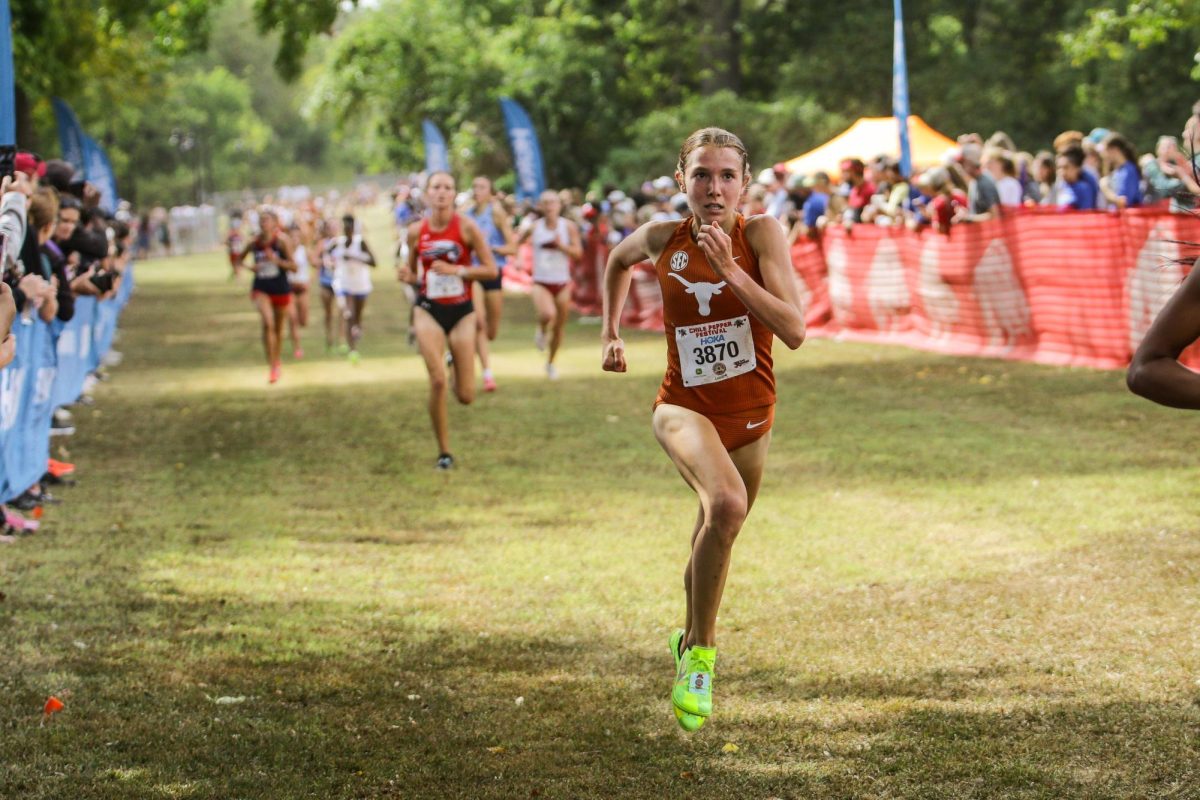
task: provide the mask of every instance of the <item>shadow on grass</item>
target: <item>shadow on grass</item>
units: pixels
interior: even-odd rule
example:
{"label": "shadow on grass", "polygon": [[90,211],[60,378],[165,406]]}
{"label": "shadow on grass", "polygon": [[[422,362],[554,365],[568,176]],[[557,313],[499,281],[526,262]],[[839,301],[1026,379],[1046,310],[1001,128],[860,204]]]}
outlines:
{"label": "shadow on grass", "polygon": [[[0,778],[0,795],[27,798],[367,798],[662,797],[700,793],[710,797],[863,798],[905,797],[1052,798],[1187,797],[1200,757],[1194,732],[1200,713],[1189,703],[1014,699],[1002,709],[976,710],[972,705],[988,699],[975,682],[1019,677],[1029,665],[947,668],[896,676],[852,675],[812,682],[784,682],[753,671],[729,676],[743,698],[727,697],[733,707],[696,736],[677,732],[665,699],[671,669],[666,651],[650,655],[590,637],[482,636],[465,631],[422,630],[323,604],[273,606],[179,600],[158,611],[170,620],[171,632],[150,652],[128,649],[119,642],[65,658],[60,668],[78,677],[68,708],[46,729],[21,709],[38,708],[42,695],[17,681],[0,703],[8,719],[0,743],[13,757]],[[299,618],[314,620],[323,636],[290,627],[255,627],[255,622]],[[739,742],[737,754],[722,754],[725,742]]]}

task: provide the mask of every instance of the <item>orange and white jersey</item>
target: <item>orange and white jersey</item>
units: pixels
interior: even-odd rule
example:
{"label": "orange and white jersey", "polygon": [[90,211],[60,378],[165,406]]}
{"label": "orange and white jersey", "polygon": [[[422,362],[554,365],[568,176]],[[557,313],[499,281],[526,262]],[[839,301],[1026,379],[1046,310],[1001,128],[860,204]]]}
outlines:
{"label": "orange and white jersey", "polygon": [[[663,313],[668,352],[667,369],[655,403],[675,404],[702,413],[729,413],[772,405],[776,399],[771,348],[774,334],[750,312],[709,265],[706,255],[692,237],[692,217],[679,222],[654,266],[663,296]],[[734,263],[762,286],[763,282],[757,257],[745,238],[745,218],[739,215],[731,234]]]}

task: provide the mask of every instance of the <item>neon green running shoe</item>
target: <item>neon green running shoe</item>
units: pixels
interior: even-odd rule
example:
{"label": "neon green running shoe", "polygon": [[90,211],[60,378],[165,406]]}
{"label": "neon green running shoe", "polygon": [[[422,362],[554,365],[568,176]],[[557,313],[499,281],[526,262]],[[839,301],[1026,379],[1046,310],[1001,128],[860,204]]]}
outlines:
{"label": "neon green running shoe", "polygon": [[[704,723],[707,718],[684,712],[672,703],[672,708],[678,723],[682,729],[688,732],[696,732]],[[676,678],[678,681],[680,665],[682,661],[681,644],[686,632],[682,629],[676,629],[670,636],[670,647],[674,660],[676,672]]]}
{"label": "neon green running shoe", "polygon": [[687,713],[707,718],[712,712],[712,685],[715,669],[716,648],[693,645],[684,653],[680,663],[672,693],[672,702],[676,708]]}

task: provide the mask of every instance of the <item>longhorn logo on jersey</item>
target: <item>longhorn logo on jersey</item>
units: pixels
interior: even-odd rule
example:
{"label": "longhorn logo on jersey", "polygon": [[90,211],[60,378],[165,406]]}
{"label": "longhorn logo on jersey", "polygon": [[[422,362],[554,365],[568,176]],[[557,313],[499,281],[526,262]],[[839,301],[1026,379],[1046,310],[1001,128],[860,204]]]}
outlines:
{"label": "longhorn logo on jersey", "polygon": [[716,284],[707,282],[690,282],[674,272],[668,275],[687,287],[685,292],[696,297],[698,304],[698,311],[701,316],[708,316],[711,312],[711,300],[713,296],[720,294],[726,285],[725,281]]}
{"label": "longhorn logo on jersey", "polygon": [[428,261],[443,260],[453,264],[458,263],[462,255],[461,245],[457,242],[452,240],[432,240],[423,244],[420,253],[421,258]]}

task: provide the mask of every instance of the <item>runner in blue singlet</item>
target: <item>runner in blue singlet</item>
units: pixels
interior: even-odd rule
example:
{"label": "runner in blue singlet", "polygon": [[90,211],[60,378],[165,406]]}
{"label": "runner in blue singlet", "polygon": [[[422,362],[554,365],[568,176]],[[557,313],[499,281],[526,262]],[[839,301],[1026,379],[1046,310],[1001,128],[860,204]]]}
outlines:
{"label": "runner in blue singlet", "polygon": [[[516,238],[507,214],[495,195],[491,179],[481,176],[475,178],[472,186],[473,204],[465,213],[478,224],[488,243],[500,272],[494,279],[474,282],[474,295],[477,325],[477,349],[482,370],[483,389],[488,392],[496,391],[496,384],[490,366],[490,349],[488,343],[497,337],[502,310],[502,282],[503,268],[507,257],[516,253]],[[475,257],[474,264],[480,263]]]}

